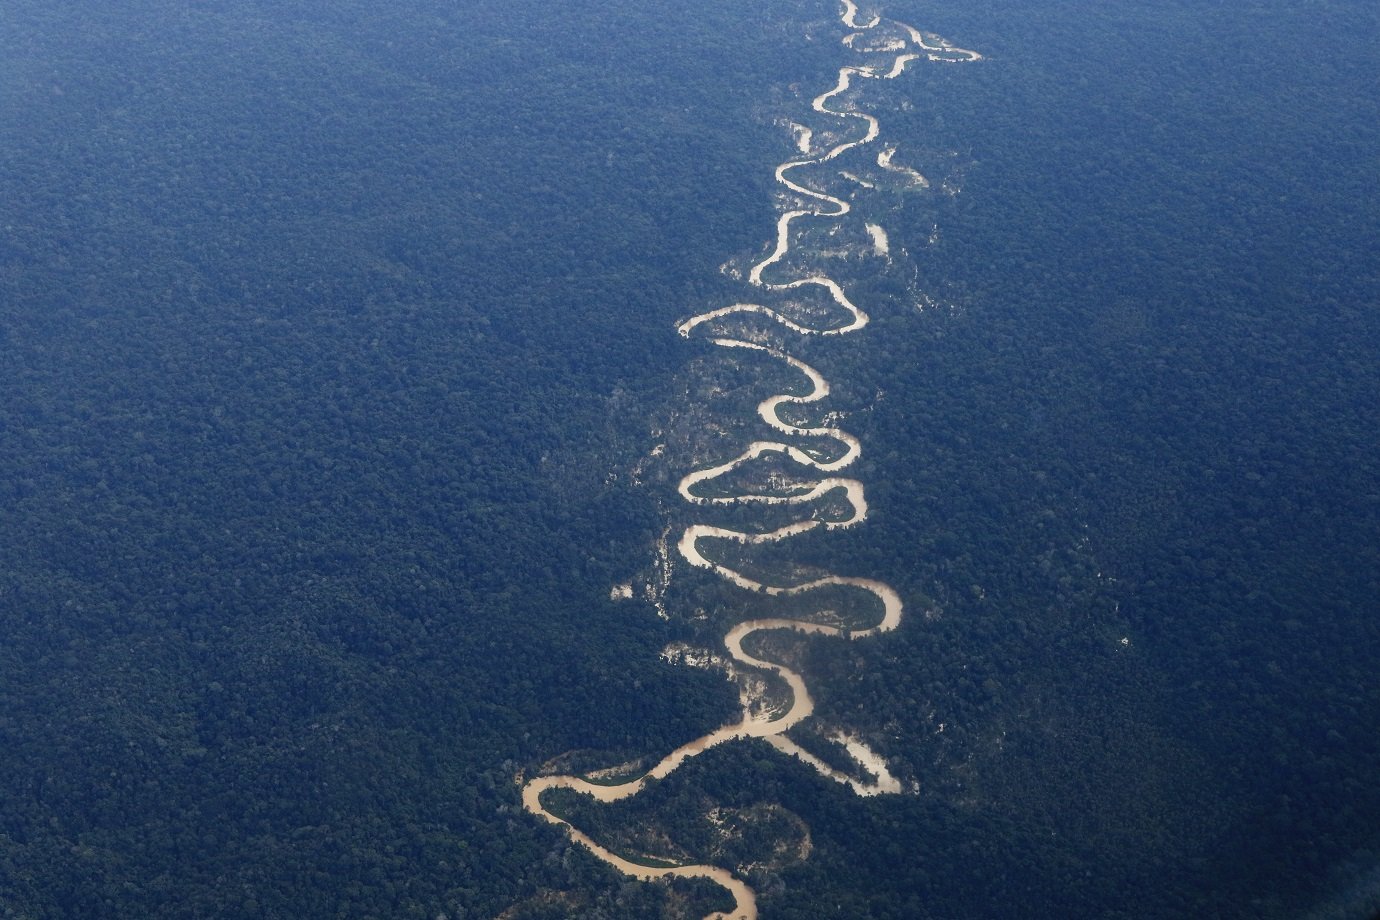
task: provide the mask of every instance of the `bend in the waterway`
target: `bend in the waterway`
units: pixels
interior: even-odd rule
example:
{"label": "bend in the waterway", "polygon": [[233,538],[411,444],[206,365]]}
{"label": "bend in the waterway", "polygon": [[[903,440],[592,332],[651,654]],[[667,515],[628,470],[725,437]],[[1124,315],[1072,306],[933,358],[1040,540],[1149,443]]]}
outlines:
{"label": "bend in the waterway", "polygon": [[[801,221],[838,220],[852,211],[847,199],[810,186],[792,175],[873,143],[881,136],[877,117],[853,109],[847,100],[856,80],[892,80],[916,60],[955,62],[979,60],[981,56],[899,22],[887,25],[876,13],[863,20],[854,0],[842,0],[841,22],[852,31],[842,42],[853,51],[890,58],[878,66],[842,66],[833,87],[811,99],[812,111],[843,123],[838,143],[816,149],[812,128],[791,122],[801,156],[778,165],[773,175],[794,201],[776,220],[773,249],[749,268],[747,282],[779,298],[807,288],[824,292],[844,322],[833,325],[810,326],[769,305],[744,302],[699,313],[676,327],[681,337],[704,332],[711,347],[760,353],[797,370],[809,384],[809,392],[772,394],[757,405],[757,415],[781,440],[755,440],[735,456],[692,470],[680,479],[677,492],[690,507],[737,505],[808,506],[838,492],[847,500],[846,516],[825,518],[809,516],[775,528],[750,531],[692,522],[676,542],[677,553],[691,566],[710,572],[753,597],[793,598],[828,589],[847,589],[869,599],[857,609],[875,608],[877,615],[864,624],[819,615],[818,620],[761,616],[736,623],[722,641],[732,667],[773,676],[787,689],[784,707],[755,713],[745,697],[740,719],[676,748],[642,774],[613,783],[569,775],[535,777],[521,791],[524,809],[563,829],[572,840],[620,872],[637,879],[698,878],[716,883],[732,896],[735,907],[706,920],[756,920],[756,896],[746,882],[724,868],[711,865],[652,866],[619,855],[548,809],[541,796],[550,789],[567,789],[608,804],[636,796],[653,779],[664,779],[690,758],[729,741],[759,738],[861,796],[896,794],[904,790],[880,756],[859,739],[841,730],[830,735],[859,768],[862,778],[837,770],[787,736],[790,730],[812,716],[815,704],[802,673],[745,649],[745,642],[754,634],[775,631],[857,640],[897,629],[905,610],[898,592],[882,581],[833,574],[776,584],[717,560],[705,545],[717,541],[749,546],[779,543],[813,531],[853,527],[867,519],[868,507],[862,482],[838,474],[855,463],[863,450],[857,437],[831,424],[797,424],[781,417],[782,406],[810,407],[829,397],[830,384],[818,370],[779,347],[757,343],[722,327],[737,317],[765,316],[784,331],[803,337],[844,335],[864,329],[871,320],[836,280],[818,272],[794,279],[772,280],[792,248],[796,227]],[[765,457],[789,462],[800,475],[767,490],[709,493],[738,470]],[[906,175],[917,189],[929,186],[920,172],[892,162],[896,147],[888,145],[875,156],[879,168]],[[880,226],[867,225],[878,252],[886,255],[886,233]],[[832,441],[841,451],[821,451],[819,441]],[[669,557],[662,539],[662,568],[669,571]]]}

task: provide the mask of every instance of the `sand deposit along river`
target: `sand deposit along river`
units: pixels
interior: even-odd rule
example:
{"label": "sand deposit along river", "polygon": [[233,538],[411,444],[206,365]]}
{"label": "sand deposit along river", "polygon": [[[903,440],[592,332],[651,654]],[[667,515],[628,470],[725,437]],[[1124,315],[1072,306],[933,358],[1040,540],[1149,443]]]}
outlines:
{"label": "sand deposit along river", "polygon": [[[747,271],[747,282],[778,304],[738,303],[697,314],[678,326],[682,337],[701,336],[718,348],[758,354],[793,370],[807,386],[763,399],[755,409],[775,439],[750,442],[737,456],[688,473],[679,483],[679,495],[692,508],[743,505],[819,507],[826,500],[834,511],[758,532],[699,523],[686,526],[675,546],[687,564],[707,570],[745,592],[749,611],[755,596],[790,598],[825,590],[857,593],[857,609],[871,616],[869,623],[847,622],[822,611],[816,618],[761,617],[738,621],[723,638],[728,670],[737,675],[771,675],[786,688],[785,705],[762,709],[744,689],[741,718],[677,748],[641,775],[619,780],[555,774],[528,779],[522,789],[522,802],[528,812],[561,827],[572,839],[618,871],[639,879],[700,878],[722,886],[735,900],[729,912],[711,914],[710,919],[752,920],[758,916],[755,894],[745,879],[718,865],[652,865],[612,851],[547,807],[543,794],[559,787],[608,803],[638,795],[651,780],[666,778],[687,760],[715,746],[740,739],[760,739],[864,797],[904,791],[881,756],[842,729],[830,735],[859,767],[858,775],[836,769],[789,738],[788,731],[812,716],[814,704],[804,675],[746,650],[750,636],[771,630],[857,641],[896,629],[903,616],[902,599],[889,585],[874,579],[831,574],[778,585],[720,560],[714,546],[775,544],[811,531],[855,527],[869,514],[862,482],[844,475],[862,453],[858,439],[829,421],[801,423],[830,392],[830,384],[816,369],[750,331],[751,322],[765,320],[784,336],[842,336],[865,330],[870,320],[838,281],[817,270],[793,278],[786,264],[812,264],[802,228],[838,220],[852,211],[847,198],[820,190],[798,177],[871,144],[878,169],[915,188],[928,187],[923,174],[893,162],[897,147],[878,143],[880,125],[876,117],[856,109],[852,99],[863,82],[899,79],[914,62],[954,63],[978,60],[979,54],[954,47],[937,36],[862,11],[850,0],[842,0],[843,46],[866,62],[841,67],[833,86],[810,103],[822,123],[814,128],[793,125],[800,155],[777,166],[774,174],[790,203],[776,221],[774,249]],[[773,478],[768,489],[745,493],[725,490],[736,471],[767,460],[790,467],[793,475]],[[888,257],[888,238],[880,226],[867,224],[875,256]],[[812,298],[826,309],[801,310],[799,301]],[[874,184],[843,172],[842,176],[867,189]]]}

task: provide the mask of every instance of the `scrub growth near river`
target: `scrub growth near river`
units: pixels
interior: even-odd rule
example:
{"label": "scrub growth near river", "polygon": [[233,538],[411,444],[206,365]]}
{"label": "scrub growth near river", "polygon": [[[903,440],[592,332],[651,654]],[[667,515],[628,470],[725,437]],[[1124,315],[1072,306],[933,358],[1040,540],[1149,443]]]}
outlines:
{"label": "scrub growth near river", "polygon": [[[722,270],[753,288],[753,300],[705,310],[681,322],[676,331],[739,357],[787,368],[790,377],[781,390],[758,401],[749,420],[729,423],[736,430],[765,425],[760,436],[725,453],[726,429],[715,425],[719,443],[678,461],[693,468],[679,479],[677,495],[694,515],[680,528],[671,555],[669,530],[644,594],[665,618],[664,597],[677,560],[718,577],[730,591],[731,626],[720,638],[725,654],[682,644],[667,648],[666,661],[720,669],[738,686],[741,718],[678,747],[643,772],[640,762],[610,771],[542,775],[524,782],[524,809],[559,826],[596,857],[626,875],[648,881],[673,878],[705,880],[729,892],[734,906],[710,917],[751,920],[757,916],[756,894],[744,869],[663,856],[622,852],[583,829],[544,794],[564,789],[604,804],[631,799],[703,752],[731,741],[759,739],[863,797],[917,791],[894,776],[885,757],[843,725],[809,725],[815,709],[806,674],[773,648],[769,633],[861,641],[896,629],[905,613],[902,597],[886,581],[756,558],[753,550],[785,543],[796,537],[858,526],[869,517],[863,482],[846,475],[864,450],[860,440],[839,425],[839,411],[821,411],[832,391],[824,374],[795,355],[804,341],[862,333],[871,322],[866,308],[849,293],[852,281],[892,254],[886,228],[856,215],[853,199],[874,189],[927,190],[931,184],[919,170],[894,162],[899,148],[882,142],[882,122],[866,110],[872,85],[901,78],[913,64],[971,62],[982,56],[912,26],[860,11],[851,0],[842,0],[843,45],[855,61],[839,68],[834,86],[811,99],[812,125],[789,122],[799,154],[774,168],[781,210],[770,252],[738,270],[731,261]],[[614,600],[633,597],[630,584],[613,588]],[[906,291],[918,305],[929,301],[921,291]]]}

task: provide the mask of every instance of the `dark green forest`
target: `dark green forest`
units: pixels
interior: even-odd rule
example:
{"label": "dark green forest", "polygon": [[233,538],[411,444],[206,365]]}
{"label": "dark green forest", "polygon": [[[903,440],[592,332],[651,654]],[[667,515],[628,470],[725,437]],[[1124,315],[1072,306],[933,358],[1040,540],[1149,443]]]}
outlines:
{"label": "dark green forest", "polygon": [[[674,334],[678,320],[744,296],[718,266],[768,247],[777,210],[771,169],[794,153],[789,130],[845,63],[836,7],[820,0],[685,4],[274,0],[8,1],[0,7],[0,917],[696,918],[723,905],[712,887],[631,883],[520,809],[518,781],[557,759],[597,768],[668,750],[734,717],[735,691],[720,677],[659,660],[667,642],[714,640],[687,612],[741,602],[703,573],[676,572],[667,622],[641,601],[610,601],[610,586],[646,577],[688,456],[646,457],[678,417],[693,420],[709,351]],[[718,747],[624,807],[564,803],[583,825],[631,840],[657,826],[688,852],[713,847],[705,807],[733,815],[734,836],[711,855],[751,870],[764,918],[1367,918],[1380,906],[1380,194],[1380,11],[1361,1],[1124,4],[903,1],[881,11],[983,53],[978,64],[920,66],[863,98],[892,141],[943,190],[858,199],[906,255],[849,281],[875,322],[858,338],[802,351],[836,383],[829,405],[860,438],[872,518],[858,529],[792,544],[792,559],[891,582],[913,611],[898,632],[873,641],[796,643],[824,716],[858,728],[920,792],[863,800],[759,743]],[[705,413],[774,393],[776,368],[745,362],[714,371],[727,390]],[[805,830],[810,858],[773,864],[761,854]]]}

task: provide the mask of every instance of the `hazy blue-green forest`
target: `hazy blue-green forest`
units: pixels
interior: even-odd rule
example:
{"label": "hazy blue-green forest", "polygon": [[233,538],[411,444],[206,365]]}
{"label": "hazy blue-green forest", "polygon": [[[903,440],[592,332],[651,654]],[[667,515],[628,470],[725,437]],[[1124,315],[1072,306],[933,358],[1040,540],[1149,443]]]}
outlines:
{"label": "hazy blue-green forest", "polygon": [[[661,662],[668,641],[708,641],[684,612],[723,590],[690,574],[673,583],[671,619],[609,593],[649,569],[686,456],[647,454],[696,397],[687,384],[706,349],[676,337],[675,322],[740,296],[718,266],[769,244],[775,213],[772,169],[794,151],[782,119],[803,119],[844,62],[831,0],[681,3],[386,0],[7,0],[0,8],[0,917],[698,918],[723,904],[713,888],[629,882],[520,808],[518,780],[570,751],[593,767],[673,748],[734,716],[735,692],[718,676]],[[863,454],[872,518],[858,530],[791,548],[803,560],[888,580],[918,611],[885,640],[802,647],[824,714],[859,725],[920,793],[863,800],[761,744],[715,748],[626,808],[585,816],[607,831],[653,821],[693,843],[702,806],[786,809],[771,834],[810,833],[810,858],[750,872],[764,918],[1371,918],[1380,910],[1380,9],[1362,0],[1138,3],[897,0],[882,11],[983,53],[978,64],[918,66],[871,97],[891,139],[956,194],[871,197],[903,259],[857,285],[875,324],[853,344],[817,350]],[[770,844],[745,833],[723,860],[755,861]]]}

